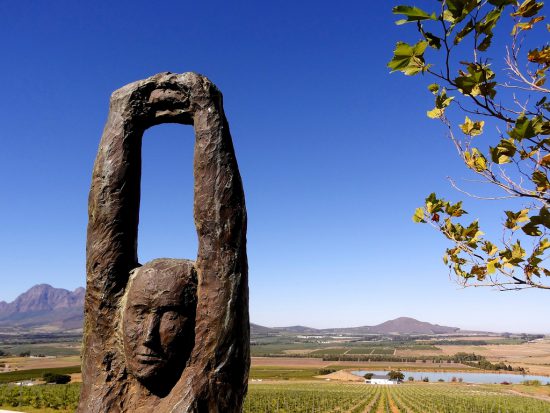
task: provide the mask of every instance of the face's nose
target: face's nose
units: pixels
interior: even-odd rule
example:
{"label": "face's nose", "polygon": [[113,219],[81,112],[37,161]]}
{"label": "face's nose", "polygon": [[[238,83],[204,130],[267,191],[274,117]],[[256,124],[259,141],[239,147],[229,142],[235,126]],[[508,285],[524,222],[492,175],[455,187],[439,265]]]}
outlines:
{"label": "face's nose", "polygon": [[146,320],[144,333],[144,344],[150,344],[154,343],[158,336],[159,324],[159,319],[158,315],[154,313],[150,313]]}

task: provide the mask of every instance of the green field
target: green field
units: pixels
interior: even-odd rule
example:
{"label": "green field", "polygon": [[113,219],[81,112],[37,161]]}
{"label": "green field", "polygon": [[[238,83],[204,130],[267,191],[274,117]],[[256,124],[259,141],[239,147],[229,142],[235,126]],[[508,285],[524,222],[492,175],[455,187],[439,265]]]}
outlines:
{"label": "green field", "polygon": [[35,344],[31,343],[6,345],[0,345],[0,350],[12,355],[18,355],[22,353],[28,352],[32,355],[36,356],[39,355],[60,357],[65,356],[80,355],[81,348],[79,342],[69,343],[62,342],[64,343],[41,343]]}
{"label": "green field", "polygon": [[258,343],[251,346],[251,356],[271,356],[293,355],[290,353],[298,351],[301,357],[315,357],[347,355],[391,355],[395,354],[395,350],[430,350],[439,353],[441,349],[433,345],[401,342],[399,341],[388,341],[372,343],[360,342],[348,342],[324,344],[320,343],[298,342],[290,342],[281,341],[269,343]]}
{"label": "green field", "polygon": [[394,348],[380,347],[357,347],[349,350],[346,354],[349,355],[357,355],[355,354],[362,355],[392,355],[396,352]]}
{"label": "green field", "polygon": [[257,367],[251,367],[249,377],[251,380],[258,379],[293,380],[298,380],[311,379],[320,374],[320,370],[317,368],[308,368],[296,367],[298,368],[286,367],[261,366]]}
{"label": "green field", "polygon": [[252,383],[249,387],[249,392],[243,412],[248,413],[307,413],[311,412],[324,413],[354,413],[395,412],[418,413],[472,413],[476,412],[497,413],[539,413],[550,412],[550,403],[508,393],[503,389],[493,386],[478,386],[439,384],[422,385],[418,384],[410,384],[391,386],[375,386],[359,384],[308,383],[292,384],[258,384]]}
{"label": "green field", "polygon": [[391,348],[375,348],[372,353],[372,354],[385,355],[392,355],[395,353],[395,349]]}
{"label": "green field", "polygon": [[77,405],[80,391],[80,384],[57,385],[40,385],[28,387],[24,386],[4,385],[0,385],[0,408],[20,410],[20,406],[30,408],[26,411],[46,412],[46,409],[61,411],[74,411]]}
{"label": "green field", "polygon": [[325,349],[321,349],[308,353],[307,355],[311,357],[312,356],[316,356],[321,357],[324,355],[340,355],[345,353],[350,350],[348,349],[350,348],[329,348]]}
{"label": "green field", "polygon": [[15,371],[3,373],[0,373],[0,384],[2,384],[14,382],[27,380],[38,379],[42,377],[46,373],[67,374],[78,373],[82,370],[80,366],[75,366],[71,367],[47,368]]}
{"label": "green field", "polygon": [[[550,413],[550,403],[509,393],[506,387],[495,385],[476,386],[461,384],[409,384],[386,386],[317,382],[303,382],[281,383],[250,383],[248,394],[243,411],[245,413],[376,413],[380,412],[433,413],[472,413],[476,412],[493,413]],[[30,387],[22,387],[7,385],[0,386],[0,408],[40,413],[55,411],[62,412],[74,411],[78,401],[79,384],[67,385],[42,385]]]}
{"label": "green field", "polygon": [[346,354],[350,355],[351,354],[367,355],[372,354],[373,351],[377,349],[374,347],[356,347],[349,349],[349,350]]}

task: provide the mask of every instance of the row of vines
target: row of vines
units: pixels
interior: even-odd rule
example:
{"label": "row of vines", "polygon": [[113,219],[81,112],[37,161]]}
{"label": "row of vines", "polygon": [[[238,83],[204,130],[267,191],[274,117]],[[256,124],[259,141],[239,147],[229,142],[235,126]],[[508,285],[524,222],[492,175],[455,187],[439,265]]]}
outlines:
{"label": "row of vines", "polygon": [[20,386],[14,385],[0,385],[0,406],[5,407],[29,406],[35,408],[49,408],[57,410],[69,410],[74,411],[77,407],[80,390],[80,384],[55,385]]}
{"label": "row of vines", "polygon": [[535,413],[550,412],[550,403],[509,393],[492,386],[443,385],[436,384],[432,385],[411,384],[388,386],[356,384],[308,383],[294,384],[251,384],[243,413],[399,413]]}
{"label": "row of vines", "polygon": [[[535,399],[508,393],[495,386],[481,386],[438,384],[423,385],[413,384],[382,386],[360,384],[306,383],[295,382],[282,384],[260,383],[251,383],[243,411],[245,413],[398,413],[520,413],[550,413],[550,403]],[[5,385],[0,386],[0,407],[8,407],[29,406],[35,408],[48,408],[72,412],[77,407],[80,386],[76,383],[66,385],[41,385],[27,387],[23,386]]]}

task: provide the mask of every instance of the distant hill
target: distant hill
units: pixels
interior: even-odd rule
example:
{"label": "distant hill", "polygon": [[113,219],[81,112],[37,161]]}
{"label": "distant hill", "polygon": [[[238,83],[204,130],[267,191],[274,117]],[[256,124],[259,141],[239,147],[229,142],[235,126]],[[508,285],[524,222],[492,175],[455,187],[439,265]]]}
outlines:
{"label": "distant hill", "polygon": [[61,288],[55,288],[47,284],[39,284],[20,295],[12,303],[0,302],[0,330],[18,330],[48,332],[69,331],[75,331],[82,330],[83,318],[83,309],[85,289],[81,287],[73,291],[69,291]]}
{"label": "distant hill", "polygon": [[[81,287],[73,291],[60,288],[55,288],[47,284],[41,284],[33,287],[19,296],[11,304],[0,300],[0,332],[12,331],[57,332],[78,332],[82,330],[83,320],[83,310],[85,289]],[[401,317],[373,326],[365,326],[346,328],[340,328],[318,329],[305,326],[267,327],[251,323],[251,335],[285,334],[314,335],[337,335],[394,334],[423,334],[427,335],[463,333],[459,328],[443,326],[421,321],[408,317]]]}
{"label": "distant hill", "polygon": [[313,335],[322,333],[322,330],[298,325],[299,326],[279,327],[275,327],[274,330],[281,332],[287,332],[297,334],[311,334]]}
{"label": "distant hill", "polygon": [[345,335],[386,334],[418,334],[422,335],[449,334],[457,333],[461,330],[456,327],[448,327],[421,321],[408,317],[401,317],[373,326],[365,326],[345,328],[339,328],[317,329],[303,326],[281,327],[270,328],[258,325],[252,328],[252,334],[287,333],[310,335],[328,335],[332,334]]}
{"label": "distant hill", "polygon": [[454,327],[441,326],[437,324],[433,324],[426,322],[419,321],[413,318],[405,317],[401,317],[396,319],[387,321],[378,325],[371,327],[371,332],[382,334],[390,334],[394,333],[401,334],[449,334],[458,332],[461,329]]}
{"label": "distant hill", "polygon": [[277,330],[267,327],[252,323],[250,323],[250,328],[252,336],[253,335],[259,335],[276,334]]}

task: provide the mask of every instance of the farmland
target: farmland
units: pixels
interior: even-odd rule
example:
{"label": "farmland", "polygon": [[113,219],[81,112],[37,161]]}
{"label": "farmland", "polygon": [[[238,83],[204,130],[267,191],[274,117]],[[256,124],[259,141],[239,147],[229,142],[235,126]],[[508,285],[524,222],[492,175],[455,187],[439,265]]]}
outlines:
{"label": "farmland", "polygon": [[[244,413],[319,413],[410,412],[550,412],[550,386],[502,385],[474,385],[463,383],[438,382],[422,383],[417,381],[397,386],[369,386],[362,383],[361,378],[350,374],[351,370],[381,371],[398,370],[413,372],[451,372],[459,378],[461,373],[484,372],[479,366],[471,365],[454,356],[458,353],[476,353],[491,361],[527,367],[531,374],[550,374],[550,340],[499,336],[432,336],[408,337],[404,336],[316,337],[285,333],[267,337],[254,336],[255,344],[251,345],[252,355],[249,390]],[[0,383],[6,383],[19,380],[40,378],[44,372],[71,374],[73,383],[66,385],[39,385],[27,387],[0,384],[0,407],[34,413],[67,413],[74,410],[78,396],[80,358],[76,353],[80,343],[72,338],[51,340],[28,337],[13,338],[1,348],[11,355],[0,358]],[[32,357],[20,357],[22,352],[29,352]]]}
{"label": "farmland", "polygon": [[[249,384],[249,389],[243,411],[245,413],[378,413],[382,412],[397,413],[401,412],[414,413],[469,413],[473,412],[500,413],[525,412],[539,413],[550,412],[550,402],[532,397],[525,397],[517,394],[503,386],[477,386],[461,384],[410,384],[387,386],[374,386],[362,384],[350,384],[306,381],[290,383],[278,381],[263,383],[254,382]],[[77,404],[79,388],[78,384],[37,386],[32,387],[0,386],[0,407],[24,411],[42,413],[55,411],[60,412],[73,411]]]}
{"label": "farmland", "polygon": [[531,398],[522,397],[495,386],[477,386],[442,384],[409,384],[397,386],[372,386],[357,384],[303,383],[299,385],[279,384],[251,384],[244,409],[244,413],[261,413],[265,412],[282,413],[292,412],[296,413],[317,412],[321,413],[346,412],[350,413],[377,412],[410,412],[414,413],[443,412],[469,412],[530,412],[537,413],[550,412],[550,402]]}

